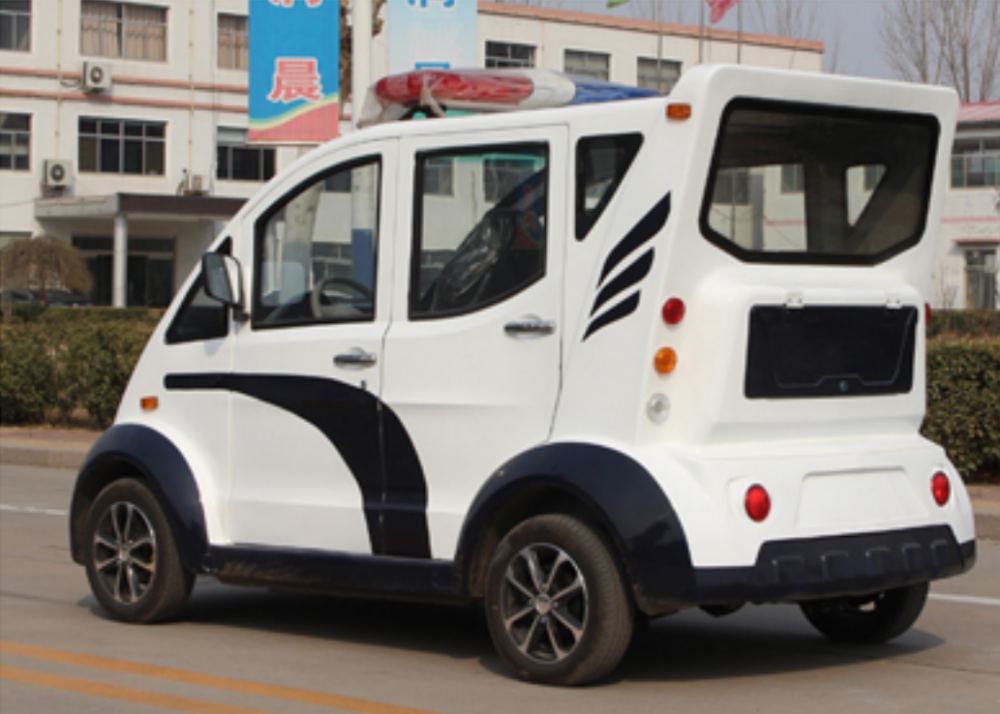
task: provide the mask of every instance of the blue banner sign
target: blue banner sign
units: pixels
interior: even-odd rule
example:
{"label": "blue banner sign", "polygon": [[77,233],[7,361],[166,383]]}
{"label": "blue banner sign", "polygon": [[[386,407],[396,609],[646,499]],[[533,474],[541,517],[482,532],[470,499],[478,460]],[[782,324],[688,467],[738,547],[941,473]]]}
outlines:
{"label": "blue banner sign", "polygon": [[387,38],[389,54],[389,73],[394,74],[415,69],[434,68],[470,68],[479,65],[478,54],[477,0],[387,0]]}

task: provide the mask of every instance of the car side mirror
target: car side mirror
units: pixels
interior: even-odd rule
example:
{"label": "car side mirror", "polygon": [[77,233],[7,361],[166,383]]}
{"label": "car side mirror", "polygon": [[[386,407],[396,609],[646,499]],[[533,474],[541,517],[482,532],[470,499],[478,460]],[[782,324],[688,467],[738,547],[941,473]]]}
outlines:
{"label": "car side mirror", "polygon": [[232,308],[237,319],[245,319],[245,314],[243,310],[243,294],[240,264],[236,259],[230,256],[217,253],[206,253],[202,258],[202,271],[207,296]]}

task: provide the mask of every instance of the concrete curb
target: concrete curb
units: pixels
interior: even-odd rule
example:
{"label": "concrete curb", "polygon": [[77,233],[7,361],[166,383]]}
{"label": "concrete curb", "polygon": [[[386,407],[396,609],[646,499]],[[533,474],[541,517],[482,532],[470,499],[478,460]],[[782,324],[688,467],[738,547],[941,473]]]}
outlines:
{"label": "concrete curb", "polygon": [[[35,433],[4,439],[0,443],[0,464],[54,468],[76,470],[80,468],[92,444],[99,435],[75,434],[71,440],[48,439]],[[976,488],[972,487],[977,539],[1000,541],[1000,500],[976,498]],[[995,493],[1000,494],[1000,489]]]}

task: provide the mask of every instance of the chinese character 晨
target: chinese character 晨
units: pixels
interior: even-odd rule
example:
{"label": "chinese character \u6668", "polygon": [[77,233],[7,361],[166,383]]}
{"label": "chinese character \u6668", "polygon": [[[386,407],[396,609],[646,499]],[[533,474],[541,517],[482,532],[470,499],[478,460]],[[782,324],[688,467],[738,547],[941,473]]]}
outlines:
{"label": "chinese character \u6668", "polygon": [[272,90],[268,97],[270,101],[287,103],[300,98],[312,101],[320,101],[322,97],[322,90],[321,77],[317,67],[317,58],[276,58]]}

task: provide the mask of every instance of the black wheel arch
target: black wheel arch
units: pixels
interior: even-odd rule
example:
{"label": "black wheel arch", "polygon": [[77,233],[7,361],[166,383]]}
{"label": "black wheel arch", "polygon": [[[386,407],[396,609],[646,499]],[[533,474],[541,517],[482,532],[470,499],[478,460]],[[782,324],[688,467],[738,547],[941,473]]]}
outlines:
{"label": "black wheel arch", "polygon": [[458,591],[477,599],[482,597],[491,554],[504,535],[519,522],[541,513],[564,513],[580,518],[601,529],[614,547],[638,609],[649,616],[672,611],[688,600],[696,583],[685,533],[666,494],[650,473],[630,456],[606,447],[582,443],[554,443],[536,447],[513,458],[493,474],[477,495],[463,525],[455,560]]}
{"label": "black wheel arch", "polygon": [[88,454],[77,478],[70,507],[69,529],[71,556],[75,562],[83,564],[82,535],[89,510],[97,496],[107,485],[121,478],[138,478],[151,490],[161,505],[176,537],[181,560],[185,568],[194,573],[209,573],[209,549],[203,509],[198,488],[189,464],[175,444],[161,433],[149,427],[136,424],[117,424],[106,431],[94,445]]}

